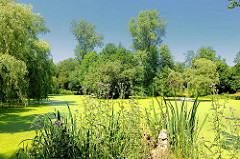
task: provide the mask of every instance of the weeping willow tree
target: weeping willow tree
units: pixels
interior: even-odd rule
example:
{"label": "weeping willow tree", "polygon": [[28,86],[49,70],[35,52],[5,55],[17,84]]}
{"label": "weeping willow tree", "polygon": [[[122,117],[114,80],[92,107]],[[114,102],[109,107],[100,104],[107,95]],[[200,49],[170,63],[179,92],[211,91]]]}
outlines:
{"label": "weeping willow tree", "polygon": [[28,98],[31,98],[39,100],[46,98],[48,93],[51,88],[52,83],[53,67],[53,63],[50,57],[50,45],[43,40],[39,40],[37,36],[48,32],[48,30],[44,22],[43,17],[38,14],[34,14],[32,11],[32,6],[23,5],[11,0],[1,0],[0,3],[0,72],[0,82],[1,102],[6,102],[6,100],[15,100],[17,99],[23,102]]}
{"label": "weeping willow tree", "polygon": [[2,102],[5,103],[12,100],[13,99],[18,99],[24,102],[26,98],[27,82],[24,78],[27,73],[27,71],[26,64],[22,61],[16,59],[12,56],[5,54],[7,55],[4,55],[0,56],[0,97]]}

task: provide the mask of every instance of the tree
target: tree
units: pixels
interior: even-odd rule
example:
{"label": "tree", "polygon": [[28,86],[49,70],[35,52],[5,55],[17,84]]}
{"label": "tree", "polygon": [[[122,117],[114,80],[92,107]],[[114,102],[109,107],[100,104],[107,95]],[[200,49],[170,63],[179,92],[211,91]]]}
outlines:
{"label": "tree", "polygon": [[210,90],[211,83],[212,84],[217,84],[219,81],[219,77],[218,73],[216,69],[216,65],[213,61],[202,58],[198,59],[197,58],[193,65],[192,68],[187,68],[185,71],[185,78],[187,82],[188,88],[190,95],[204,95],[208,93],[206,92]]}
{"label": "tree", "polygon": [[168,76],[168,84],[171,89],[172,89],[172,94],[175,95],[176,95],[176,91],[183,90],[183,86],[184,82],[183,73],[178,72],[173,70],[170,70],[170,72]]}
{"label": "tree", "polygon": [[1,25],[0,34],[0,53],[4,54],[8,54],[13,56],[19,59],[26,61],[26,54],[30,53],[32,48],[40,48],[41,44],[45,47],[43,48],[47,50],[49,49],[48,43],[47,45],[44,41],[39,41],[37,37],[38,33],[45,33],[49,30],[45,27],[43,19],[39,14],[36,14],[32,13],[32,7],[30,6],[25,6],[21,5],[9,0],[2,0],[0,3],[1,12],[0,13],[0,21]]}
{"label": "tree", "polygon": [[227,0],[230,1],[230,6],[229,4],[228,9],[232,9],[236,7],[239,7],[240,5],[240,1]]}
{"label": "tree", "polygon": [[171,95],[171,91],[169,88],[168,78],[169,76],[170,70],[173,69],[174,65],[173,57],[172,56],[170,52],[169,47],[165,44],[163,44],[160,49],[159,52],[159,59],[158,57],[159,62],[158,67],[158,71],[153,79],[153,84],[149,86],[153,87],[151,89],[150,87],[150,92],[148,91],[150,93],[152,93],[152,95],[165,95],[169,96]]}
{"label": "tree", "polygon": [[0,3],[0,29],[0,56],[5,55],[9,55],[13,57],[18,61],[24,62],[27,68],[27,73],[25,78],[27,82],[26,88],[28,88],[27,93],[27,98],[32,98],[40,100],[47,97],[48,92],[51,88],[53,71],[51,66],[53,64],[49,57],[50,57],[50,48],[49,44],[44,41],[38,39],[38,34],[42,33],[43,34],[49,32],[44,22],[43,17],[38,14],[34,14],[32,11],[32,6],[28,6],[15,3],[15,1],[9,0],[2,0]]}
{"label": "tree", "polygon": [[230,82],[231,80],[231,74],[228,66],[225,59],[222,60],[220,59],[216,61],[216,68],[219,75],[219,85],[218,83],[217,87],[219,91],[219,93],[227,92],[231,93],[234,91],[231,88]]}
{"label": "tree", "polygon": [[162,40],[162,37],[165,36],[165,25],[168,23],[162,18],[161,18],[157,12],[157,10],[147,10],[145,11],[140,11],[140,12],[137,18],[132,18],[129,23],[129,31],[132,36],[133,40],[133,46],[136,50],[140,50],[144,51],[145,50],[149,53],[153,46],[157,46],[161,44]]}
{"label": "tree", "polygon": [[215,50],[211,47],[201,47],[198,51],[197,55],[195,56],[198,58],[203,58],[213,61],[217,60],[216,59],[216,55]]}
{"label": "tree", "polygon": [[27,94],[27,80],[25,80],[26,75],[27,73],[27,69],[26,64],[22,61],[15,59],[13,56],[6,54],[0,56],[0,101],[3,103],[11,101],[17,99],[19,99],[22,104],[23,101],[23,103],[27,102],[25,101]]}
{"label": "tree", "polygon": [[229,68],[230,79],[229,81],[231,89],[230,93],[234,93],[240,91],[240,64],[236,64],[235,66]]}
{"label": "tree", "polygon": [[192,65],[193,60],[197,57],[196,56],[193,50],[188,50],[186,54],[185,55],[185,62],[184,60],[185,67],[189,67],[189,69]]}
{"label": "tree", "polygon": [[99,54],[94,51],[90,52],[87,53],[81,63],[82,64],[77,65],[74,71],[71,72],[69,76],[69,87],[70,89],[78,91],[79,95],[80,94],[84,92],[81,92],[85,86],[86,86],[84,81],[86,76],[91,73],[90,70],[90,68],[98,66],[99,60]]}
{"label": "tree", "polygon": [[133,52],[128,50],[120,44],[117,47],[116,45],[112,43],[108,43],[103,49],[100,54],[100,58],[105,61],[107,60],[112,61],[120,61],[123,65],[124,69],[129,69],[133,67],[134,66],[138,65],[138,61],[137,60],[134,56]]}
{"label": "tree", "polygon": [[[104,98],[108,96],[115,98],[117,98],[119,97],[119,93],[117,88],[119,84],[123,82],[122,80],[123,78],[122,74],[123,70],[123,66],[121,62],[119,61],[102,61],[97,67],[93,67],[95,66],[89,68],[89,73],[85,75],[84,85],[86,85],[89,92],[89,93],[93,93],[100,97],[104,97]],[[129,94],[129,92],[127,96],[128,98]]]}
{"label": "tree", "polygon": [[158,67],[158,61],[159,55],[158,48],[162,42],[162,37],[166,36],[165,35],[165,27],[167,23],[165,19],[161,18],[158,13],[157,10],[148,10],[144,11],[140,11],[138,17],[130,19],[128,30],[129,28],[129,33],[131,34],[133,42],[133,47],[136,51],[137,57],[139,58],[140,62],[140,63],[144,69],[145,79],[144,84],[146,88],[152,81],[153,77],[154,77]]}
{"label": "tree", "polygon": [[60,86],[60,88],[66,89],[70,89],[69,86],[70,79],[70,75],[75,69],[79,64],[77,60],[72,58],[68,58],[68,59],[62,61],[57,64],[57,66],[56,66],[58,71],[57,76],[58,82]]}
{"label": "tree", "polygon": [[175,71],[181,73],[185,72],[184,71],[184,66],[185,64],[181,62],[176,62],[174,68]]}
{"label": "tree", "polygon": [[170,52],[169,47],[165,44],[163,44],[160,49],[159,53],[160,55],[159,59],[160,63],[159,61],[160,65],[159,63],[160,70],[165,67],[167,67],[171,69],[173,69],[174,65],[173,57],[172,56]]}
{"label": "tree", "polygon": [[46,99],[48,96],[49,92],[51,92],[54,84],[53,81],[53,76],[56,76],[55,67],[52,59],[47,59],[35,58],[27,65],[28,67],[28,76],[29,80],[28,99],[34,99],[39,101],[42,99]]}
{"label": "tree", "polygon": [[98,35],[95,31],[96,28],[94,24],[91,24],[81,19],[79,21],[73,20],[71,24],[71,28],[70,29],[73,34],[78,42],[78,45],[76,49],[75,48],[75,53],[76,57],[79,61],[80,63],[84,58],[84,57],[87,53],[88,52],[92,52],[96,46],[102,46],[103,42],[102,43],[103,37],[103,35],[99,34]]}
{"label": "tree", "polygon": [[173,95],[171,93],[171,88],[170,90],[168,79],[171,69],[168,68],[170,67],[164,67],[161,71],[157,72],[156,76],[154,77],[153,81],[154,89],[155,87],[154,93],[156,93],[155,95],[169,96]]}
{"label": "tree", "polygon": [[233,62],[236,64],[239,64],[240,62],[240,50],[236,55],[236,57],[235,57]]}
{"label": "tree", "polygon": [[[81,88],[86,88],[87,85],[87,93],[97,93],[99,96],[99,89],[107,89],[109,94],[107,94],[112,96],[117,99],[120,95],[116,88],[119,87],[119,83],[124,83],[125,91],[125,97],[128,97],[133,89],[133,84],[135,81],[135,77],[137,73],[137,69],[138,63],[137,59],[134,56],[133,52],[128,50],[124,47],[120,45],[118,46],[112,43],[108,43],[103,49],[100,53],[100,57],[95,51],[86,54],[84,59],[82,60],[81,64],[75,72],[74,70],[74,76],[71,76],[73,85],[81,85]],[[105,87],[109,84],[110,86]],[[99,83],[102,84],[103,85],[99,85]]]}

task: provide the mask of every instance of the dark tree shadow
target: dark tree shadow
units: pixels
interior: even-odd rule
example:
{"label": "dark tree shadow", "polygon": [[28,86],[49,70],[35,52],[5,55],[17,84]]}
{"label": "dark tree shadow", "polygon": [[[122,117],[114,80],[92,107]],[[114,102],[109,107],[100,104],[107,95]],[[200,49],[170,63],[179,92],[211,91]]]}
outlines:
{"label": "dark tree shadow", "polygon": [[[26,131],[30,131],[31,123],[36,117],[37,116],[41,114],[32,114],[25,116],[21,116],[21,113],[28,112],[32,110],[31,107],[45,107],[56,106],[66,106],[67,108],[67,104],[72,105],[77,102],[73,101],[69,101],[65,102],[65,101],[52,100],[48,103],[40,104],[33,104],[27,107],[27,109],[25,108],[0,108],[0,133],[13,133]],[[65,113],[66,112],[62,112],[63,116]]]}
{"label": "dark tree shadow", "polygon": [[47,107],[52,106],[64,106],[66,105],[67,107],[67,104],[71,105],[75,105],[77,104],[76,101],[66,101],[58,100],[54,100],[54,98],[51,98],[43,101],[37,102],[39,101],[29,101],[29,106],[27,107],[37,107],[42,106],[40,107],[45,106],[49,106]]}
{"label": "dark tree shadow", "polygon": [[50,100],[52,101],[48,101],[48,102],[44,104],[47,106],[67,106],[67,104],[70,105],[76,105],[77,104],[76,101],[64,101],[54,100]]}
{"label": "dark tree shadow", "polygon": [[[38,108],[41,109],[41,107],[49,107],[53,106],[56,107],[60,106],[75,105],[77,104],[76,101],[70,101],[54,100],[57,98],[51,97],[47,100],[41,101],[40,103],[36,101],[30,101],[30,103],[27,107],[9,108],[0,108],[0,133],[10,133],[9,135],[19,132],[25,132],[35,130],[35,128],[30,128],[32,127],[32,123],[36,117],[41,114],[36,114],[36,111],[34,111],[34,114],[31,114],[31,111],[36,110],[36,107],[40,107]],[[1,153],[1,149],[0,151],[0,159],[2,159],[9,158],[4,155],[6,154]],[[16,154],[13,154],[10,158],[16,158]],[[63,115],[67,114],[67,112],[61,112],[62,116]],[[21,115],[27,112],[27,116],[23,116]],[[49,113],[44,113],[46,114],[42,114],[40,115],[45,115]],[[16,147],[18,144],[20,143],[16,143]]]}
{"label": "dark tree shadow", "polygon": [[31,129],[32,124],[31,124],[33,121],[39,114],[33,114],[26,116],[21,116],[16,114],[12,114],[8,113],[10,114],[1,114],[0,119],[0,133],[14,133],[19,132],[30,131],[34,129]]}
{"label": "dark tree shadow", "polygon": [[13,156],[8,156],[8,157],[2,154],[1,153],[0,151],[0,159],[16,159],[17,157],[17,155],[15,154],[11,155]]}

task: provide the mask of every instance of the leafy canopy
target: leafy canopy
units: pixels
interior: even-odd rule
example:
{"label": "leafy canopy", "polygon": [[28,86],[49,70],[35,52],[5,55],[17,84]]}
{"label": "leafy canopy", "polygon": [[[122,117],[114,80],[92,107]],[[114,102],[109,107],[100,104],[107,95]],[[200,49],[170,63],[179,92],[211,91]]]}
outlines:
{"label": "leafy canopy", "polygon": [[86,21],[85,21],[82,19],[78,20],[80,21],[73,20],[71,24],[71,31],[74,35],[77,41],[78,41],[78,45],[76,49],[75,50],[75,54],[77,58],[79,61],[80,63],[84,58],[84,57],[87,53],[88,52],[92,52],[96,46],[102,46],[103,44],[102,39],[103,41],[103,35],[99,34],[97,34],[95,30],[96,28],[94,24],[91,24]]}
{"label": "leafy canopy", "polygon": [[129,23],[129,31],[132,36],[133,40],[133,47],[137,50],[143,50],[150,51],[152,47],[152,46],[156,45],[156,46],[161,44],[162,40],[162,36],[163,38],[165,35],[165,27],[167,23],[165,19],[161,18],[158,13],[157,10],[147,10],[143,11],[140,11],[139,15],[135,18],[132,18]]}
{"label": "leafy canopy", "polygon": [[[48,28],[46,27],[44,22],[43,17],[38,14],[34,14],[32,11],[32,6],[23,5],[10,0],[1,0],[0,3],[0,57],[5,68],[8,72],[8,78],[10,81],[2,83],[1,88],[4,88],[6,90],[15,89],[17,96],[11,96],[10,100],[28,98],[33,98],[39,100],[46,97],[51,88],[52,81],[52,77],[54,74],[53,67],[53,63],[50,57],[50,45],[43,40],[39,40],[38,37],[39,34],[43,34],[48,32]],[[19,81],[11,84],[12,85],[7,84],[12,80],[12,79]],[[0,79],[6,78],[4,72],[2,72]],[[1,98],[1,100],[9,95],[5,94],[6,96]],[[17,70],[20,73],[16,73]]]}
{"label": "leafy canopy", "polygon": [[217,84],[219,81],[219,75],[216,69],[216,65],[213,61],[203,58],[199,58],[198,60],[197,58],[192,67],[193,68],[187,68],[185,72],[185,76],[188,86],[190,93],[197,94],[207,94],[207,92],[210,88],[209,86],[214,83]]}

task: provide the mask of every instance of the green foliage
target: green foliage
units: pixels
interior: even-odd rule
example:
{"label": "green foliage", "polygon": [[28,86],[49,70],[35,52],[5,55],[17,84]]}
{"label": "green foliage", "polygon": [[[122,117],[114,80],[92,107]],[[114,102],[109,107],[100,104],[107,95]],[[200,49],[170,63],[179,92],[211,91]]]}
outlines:
{"label": "green foliage", "polygon": [[53,78],[52,78],[55,74],[54,70],[55,68],[52,59],[33,59],[31,60],[33,61],[29,62],[28,67],[29,88],[28,93],[28,99],[34,99],[39,100],[48,98],[47,97],[49,92],[51,92],[54,84],[53,82]]}
{"label": "green foliage", "polygon": [[[142,68],[143,74],[144,76],[142,80],[143,81],[142,83],[147,89],[147,86],[151,84],[153,77],[154,79],[155,73],[153,66],[152,68],[150,61],[150,57],[146,51],[137,50],[136,53],[136,55],[139,60],[140,65]],[[154,68],[157,69],[157,67]]]}
{"label": "green foliage", "polygon": [[[187,108],[187,104],[184,100],[179,108],[176,101],[175,106],[169,101],[166,100],[168,99],[164,99],[165,104],[166,108],[166,112],[163,116],[163,120],[166,125],[165,124],[165,128],[168,130],[169,136],[169,140],[170,144],[172,147],[171,149],[175,155],[179,158],[199,158],[200,156],[199,152],[198,151],[199,147],[197,147],[197,142],[199,135],[200,132],[207,118],[207,115],[200,127],[198,124],[197,116],[197,111],[199,104],[199,103],[196,98],[191,108]],[[158,100],[159,107],[161,106],[159,101]]]}
{"label": "green foliage", "polygon": [[[24,88],[25,90],[18,91],[16,92],[21,93],[17,96],[22,100],[25,98],[33,98],[39,100],[47,97],[48,92],[51,90],[53,81],[52,76],[54,75],[53,66],[53,62],[49,59],[50,53],[50,48],[49,44],[44,41],[38,39],[38,34],[43,33],[47,33],[48,29],[46,28],[42,17],[38,14],[34,14],[32,11],[32,6],[29,6],[18,4],[14,1],[2,0],[0,3],[1,12],[0,13],[0,21],[1,25],[0,34],[0,56],[5,55],[9,55],[15,58],[17,63],[21,65],[26,65],[26,69],[23,80],[23,71],[19,71],[16,75],[20,77],[10,77],[13,79],[21,79],[18,85],[22,85],[20,89]],[[13,73],[9,75],[14,75],[16,73],[12,72]],[[19,68],[13,68],[17,70]],[[10,70],[14,71],[13,69]]]}
{"label": "green foliage", "polygon": [[171,96],[173,92],[171,92],[168,81],[168,77],[170,73],[170,69],[168,67],[164,67],[161,71],[162,72],[158,72],[156,76],[155,76],[153,80],[155,82],[153,82],[156,94],[156,95],[167,96]]}
{"label": "green foliage", "polygon": [[174,68],[175,71],[181,73],[183,73],[184,72],[185,64],[181,62],[176,62]]}
{"label": "green foliage", "polygon": [[165,36],[165,25],[168,23],[162,18],[161,18],[157,12],[157,10],[148,10],[144,11],[140,11],[140,12],[137,18],[132,18],[130,22],[129,23],[129,31],[133,38],[133,46],[136,50],[140,50],[142,51],[146,50],[148,53],[152,48],[153,46],[157,46],[161,44],[162,40],[162,37]]}
{"label": "green foliage", "polygon": [[[36,118],[32,125],[36,130],[36,137],[32,140],[33,144],[32,144],[31,148],[27,149],[27,147],[23,147],[18,153],[18,158],[21,158],[23,156],[27,156],[31,158],[72,158],[75,156],[82,156],[79,146],[78,144],[79,140],[76,141],[79,132],[78,132],[76,123],[76,119],[74,119],[70,110],[69,105],[68,107],[69,111],[69,115],[67,117],[63,117],[60,113],[61,112],[57,111],[54,114],[50,113],[46,115],[41,115]],[[24,140],[23,142],[24,142],[28,140]],[[23,153],[26,152],[25,154]]]}
{"label": "green foliage", "polygon": [[71,89],[69,88],[70,76],[71,72],[73,72],[76,68],[78,66],[78,62],[77,60],[72,58],[68,58],[68,59],[62,61],[57,64],[57,66],[56,66],[58,71],[57,76],[58,82],[60,86],[60,88],[67,89]]}
{"label": "green foliage", "polygon": [[[78,66],[77,66],[75,70],[70,73],[70,81],[69,85],[71,89],[76,90],[82,93],[88,93],[88,94],[92,93],[97,94],[100,98],[100,95],[98,91],[101,86],[102,91],[107,91],[108,97],[119,98],[119,92],[114,88],[119,87],[119,83],[124,83],[126,98],[132,93],[134,89],[132,86],[133,84],[139,82],[135,80],[138,75],[138,71],[137,69],[139,66],[137,59],[134,57],[133,53],[122,46],[121,45],[117,46],[109,42],[103,49],[100,53],[100,55],[94,51],[86,54],[84,58]],[[106,84],[108,86],[105,88]]]}
{"label": "green foliage", "polygon": [[230,70],[225,60],[217,60],[216,65],[217,68],[216,68],[219,75],[219,85],[218,83],[217,87],[219,91],[219,93],[227,92],[232,93],[233,91],[231,87],[231,75]]}
{"label": "green foliage", "polygon": [[162,40],[162,37],[166,36],[165,35],[165,26],[167,23],[164,19],[160,17],[156,10],[148,10],[144,11],[140,11],[138,17],[134,18],[133,17],[129,23],[129,32],[132,36],[133,42],[133,47],[136,51],[137,56],[144,70],[144,86],[147,88],[150,84],[152,81],[154,77],[158,67],[158,60],[159,58],[158,51],[157,47],[161,44]]}
{"label": "green foliage", "polygon": [[159,53],[160,55],[159,60],[160,62],[159,67],[161,71],[164,67],[167,67],[171,69],[173,69],[174,65],[174,63],[173,58],[170,52],[169,47],[165,44],[163,44],[160,49]]}
{"label": "green foliage", "polygon": [[170,72],[168,76],[168,82],[169,86],[172,90],[172,94],[176,96],[176,93],[177,91],[181,91],[182,94],[183,90],[184,80],[183,73],[178,72],[173,70],[170,70]]}
{"label": "green foliage", "polygon": [[39,45],[40,41],[38,41],[37,35],[40,33],[45,33],[48,31],[44,24],[43,18],[38,14],[36,14],[32,13],[32,7],[30,6],[24,6],[16,3],[12,1],[4,0],[2,0],[0,4],[1,11],[0,18],[1,27],[0,46],[0,53],[3,54],[9,54],[17,58],[17,59],[21,59],[25,62],[26,54],[30,53],[32,48],[39,48],[42,43],[40,44]]}
{"label": "green foliage", "polygon": [[240,50],[236,55],[236,57],[235,57],[233,62],[236,64],[239,64],[240,62]]}
{"label": "green foliage", "polygon": [[90,53],[87,53],[81,63],[76,66],[75,70],[69,73],[70,74],[69,79],[69,88],[75,91],[78,91],[78,93],[82,93],[83,90],[81,89],[86,86],[85,79],[86,76],[91,73],[92,68],[95,68],[99,63],[99,55],[94,51]]}
{"label": "green foliage", "polygon": [[[36,130],[36,135],[34,139],[28,139],[23,141],[23,148],[18,151],[18,158],[26,157],[33,158],[149,158],[151,145],[150,145],[148,140],[142,137],[142,132],[147,132],[155,138],[156,138],[161,125],[159,125],[160,119],[153,105],[154,111],[146,108],[145,110],[141,109],[133,99],[128,104],[130,105],[129,110],[125,109],[124,106],[123,99],[115,104],[118,109],[114,109],[114,104],[108,100],[96,100],[91,94],[84,102],[83,109],[85,110],[80,114],[77,108],[73,115],[68,106],[68,115],[63,114],[58,111],[54,114],[40,115],[33,122],[33,126]],[[30,147],[25,146],[24,143],[29,140],[33,141]],[[153,117],[150,113],[156,114]]]}
{"label": "green foliage", "polygon": [[239,7],[240,5],[240,1],[227,0],[230,1],[230,6],[229,4],[228,9],[232,9],[236,7]]}
{"label": "green foliage", "polygon": [[73,95],[73,92],[71,90],[59,89],[58,93],[56,94],[65,95]]}
{"label": "green foliage", "polygon": [[208,60],[215,61],[216,57],[214,56],[216,55],[215,50],[211,47],[202,47],[198,50],[198,54],[197,52],[196,58],[204,58]]}
{"label": "green foliage", "polygon": [[77,41],[78,41],[78,45],[76,49],[75,48],[75,53],[76,57],[79,61],[80,63],[84,58],[84,57],[87,53],[88,52],[92,52],[96,46],[100,46],[102,45],[103,35],[99,34],[98,35],[95,31],[96,28],[94,24],[91,24],[81,19],[79,21],[73,20],[71,24],[71,31],[74,35]]}
{"label": "green foliage", "polygon": [[[88,74],[85,76],[84,85],[86,85],[89,93],[94,93],[99,97],[105,97],[103,98],[109,97],[118,98],[120,94],[116,88],[120,86],[119,85],[120,83],[124,83],[125,87],[129,87],[128,83],[125,83],[123,75],[124,72],[122,63],[119,61],[110,62],[106,61],[105,63],[105,61],[101,63],[96,67],[91,67]],[[128,98],[129,94],[129,92],[126,92],[126,98]]]}
{"label": "green foliage", "polygon": [[230,76],[230,81],[229,79],[231,90],[233,90],[234,93],[240,90],[240,81],[239,83],[240,79],[240,64],[236,64],[236,65],[230,68],[229,70]]}
{"label": "green foliage", "polygon": [[[209,150],[211,158],[223,158],[224,154],[224,151],[227,150],[229,154],[229,158],[238,158],[239,154],[239,150],[240,136],[239,131],[240,133],[239,124],[239,119],[234,112],[234,110],[232,106],[229,107],[230,113],[231,111],[231,116],[225,116],[224,112],[226,111],[226,101],[222,104],[220,104],[216,90],[216,88],[213,84],[212,89],[212,102],[211,106],[210,117],[209,115],[212,130],[214,134],[214,139],[213,141],[205,140],[205,147]],[[227,122],[225,121],[223,120],[227,120]]]}
{"label": "green foliage", "polygon": [[49,90],[49,94],[59,94],[59,86],[58,81],[56,77],[52,77],[53,79],[52,87],[50,91]]}
{"label": "green foliage", "polygon": [[217,72],[216,68],[216,64],[213,64],[215,63],[211,61],[203,58],[199,58],[201,59],[196,59],[196,60],[193,65],[192,68],[187,68],[185,72],[185,76],[187,83],[190,95],[197,94],[199,95],[202,94],[206,95],[209,90],[209,86],[212,84],[215,84],[219,82],[219,75]]}
{"label": "green foliage", "polygon": [[196,56],[193,50],[188,50],[186,54],[185,55],[185,62],[184,60],[185,67],[187,67],[191,68],[192,66],[192,64],[194,60],[196,57]]}
{"label": "green foliage", "polygon": [[103,49],[100,54],[100,58],[104,61],[108,60],[111,61],[121,61],[121,62],[123,65],[124,69],[130,69],[137,65],[138,63],[137,59],[134,56],[133,52],[128,50],[120,44],[117,47],[116,45],[112,43],[108,43]]}
{"label": "green foliage", "polygon": [[0,99],[1,103],[10,102],[11,100],[15,100],[19,99],[21,101],[20,102],[24,103],[27,101],[25,101],[27,94],[27,82],[25,78],[27,73],[27,68],[25,62],[18,60],[12,56],[5,54],[0,56],[0,66],[1,64],[0,71]]}

